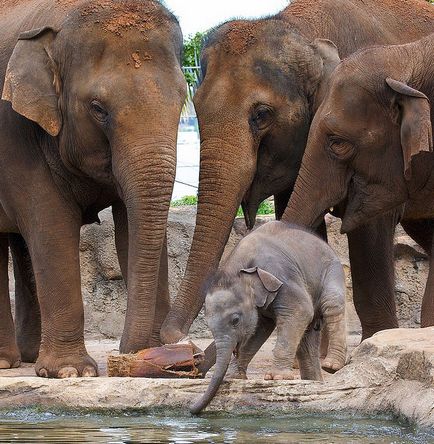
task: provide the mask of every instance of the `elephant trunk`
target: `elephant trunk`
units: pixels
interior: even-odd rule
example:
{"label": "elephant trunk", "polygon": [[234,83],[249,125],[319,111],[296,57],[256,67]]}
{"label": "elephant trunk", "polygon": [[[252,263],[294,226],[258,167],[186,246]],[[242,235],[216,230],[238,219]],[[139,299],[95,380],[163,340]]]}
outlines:
{"label": "elephant trunk", "polygon": [[231,360],[232,354],[237,342],[229,340],[222,342],[216,342],[216,347],[217,351],[216,358],[216,366],[212,378],[204,395],[190,407],[190,412],[193,414],[198,414],[211,402],[218,390],[223,380]]}
{"label": "elephant trunk", "polygon": [[168,213],[175,175],[176,159],[176,140],[172,140],[166,136],[156,136],[136,139],[133,143],[116,143],[113,152],[113,169],[128,214],[128,274],[127,279],[128,297],[125,328],[121,341],[120,349],[122,353],[135,352],[148,346],[153,326],[157,296],[160,259],[165,237]]}
{"label": "elephant trunk", "polygon": [[326,150],[318,139],[313,140],[310,136],[296,183],[287,206],[281,220],[291,223],[316,229],[322,221],[324,216],[329,210],[333,206],[337,204],[344,199],[348,182],[346,167],[338,163],[327,154]]}
{"label": "elephant trunk", "polygon": [[[177,296],[161,330],[161,338],[164,344],[177,342],[186,336],[192,323],[203,305],[204,299],[201,288],[207,276],[216,269],[231,231],[232,225],[242,198],[251,182],[255,170],[256,160],[253,155],[249,158],[237,158],[237,153],[247,151],[216,139],[202,142],[201,151],[198,203],[196,225],[190,253],[184,278]],[[253,142],[249,140],[239,141],[244,146],[251,146]],[[222,157],[226,152],[226,158]]]}

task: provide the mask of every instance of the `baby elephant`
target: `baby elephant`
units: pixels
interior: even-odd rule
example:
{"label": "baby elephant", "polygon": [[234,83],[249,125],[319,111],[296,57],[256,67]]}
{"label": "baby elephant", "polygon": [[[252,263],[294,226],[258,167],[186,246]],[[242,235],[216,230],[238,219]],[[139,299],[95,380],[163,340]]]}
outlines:
{"label": "baby elephant", "polygon": [[265,224],[244,238],[208,283],[205,304],[207,323],[214,336],[217,353],[216,367],[212,379],[205,395],[191,407],[191,413],[198,413],[209,403],[217,391],[226,373],[234,352],[235,358],[231,364],[231,371],[236,377],[245,378],[248,363],[277,326],[277,335],[272,368],[265,374],[265,379],[293,379],[293,364],[297,355],[302,379],[321,380],[320,345],[320,327],[324,323],[329,338],[328,351],[322,365],[325,370],[334,372],[344,366],[346,355],[345,292],[344,274],[341,263],[331,248],[316,235],[278,221]]}

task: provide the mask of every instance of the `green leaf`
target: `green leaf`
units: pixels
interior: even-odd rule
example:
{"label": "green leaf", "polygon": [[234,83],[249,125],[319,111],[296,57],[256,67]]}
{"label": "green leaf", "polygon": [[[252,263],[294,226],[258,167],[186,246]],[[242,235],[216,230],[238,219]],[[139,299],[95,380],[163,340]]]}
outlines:
{"label": "green leaf", "polygon": [[193,205],[197,205],[197,196],[193,195],[189,195],[187,196],[183,196],[182,198],[175,200],[171,201],[171,206],[174,207],[184,206]]}

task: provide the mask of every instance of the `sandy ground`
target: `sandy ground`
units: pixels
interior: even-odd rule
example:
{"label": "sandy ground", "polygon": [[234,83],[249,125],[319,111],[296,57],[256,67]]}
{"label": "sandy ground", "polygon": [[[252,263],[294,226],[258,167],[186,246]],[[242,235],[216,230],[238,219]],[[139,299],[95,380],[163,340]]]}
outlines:
{"label": "sandy ground", "polygon": [[[89,354],[97,361],[99,368],[100,376],[107,376],[107,357],[112,354],[118,354],[119,341],[104,339],[88,339],[86,342]],[[272,352],[274,346],[275,338],[273,335],[262,347],[252,361],[248,370],[248,379],[262,379],[266,370],[271,366]],[[30,363],[22,363],[20,367],[15,369],[1,370],[0,377],[31,377],[35,376],[34,365]],[[360,343],[360,335],[355,334],[351,334],[348,338],[349,353]],[[203,350],[211,343],[211,339],[194,339],[194,343]],[[328,377],[329,373],[323,372],[324,380]]]}

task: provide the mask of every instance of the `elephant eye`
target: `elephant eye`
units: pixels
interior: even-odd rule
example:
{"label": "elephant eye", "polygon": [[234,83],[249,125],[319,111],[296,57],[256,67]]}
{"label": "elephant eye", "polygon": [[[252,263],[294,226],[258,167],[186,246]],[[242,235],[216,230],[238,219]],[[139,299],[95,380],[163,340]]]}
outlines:
{"label": "elephant eye", "polygon": [[241,320],[241,316],[238,314],[234,314],[232,318],[231,323],[233,327],[237,327],[239,324]]}
{"label": "elephant eye", "polygon": [[100,122],[104,122],[106,121],[108,116],[108,112],[104,109],[103,105],[97,100],[95,100],[95,99],[91,101],[90,106],[91,114],[92,114],[94,118]]}
{"label": "elephant eye", "polygon": [[251,119],[251,123],[255,128],[259,130],[263,130],[270,126],[274,119],[274,114],[273,110],[270,106],[266,105],[258,105],[253,111]]}
{"label": "elephant eye", "polygon": [[331,153],[333,157],[337,158],[339,160],[346,161],[350,159],[354,155],[355,151],[354,146],[350,143],[346,141],[338,139],[331,139],[329,147]]}

